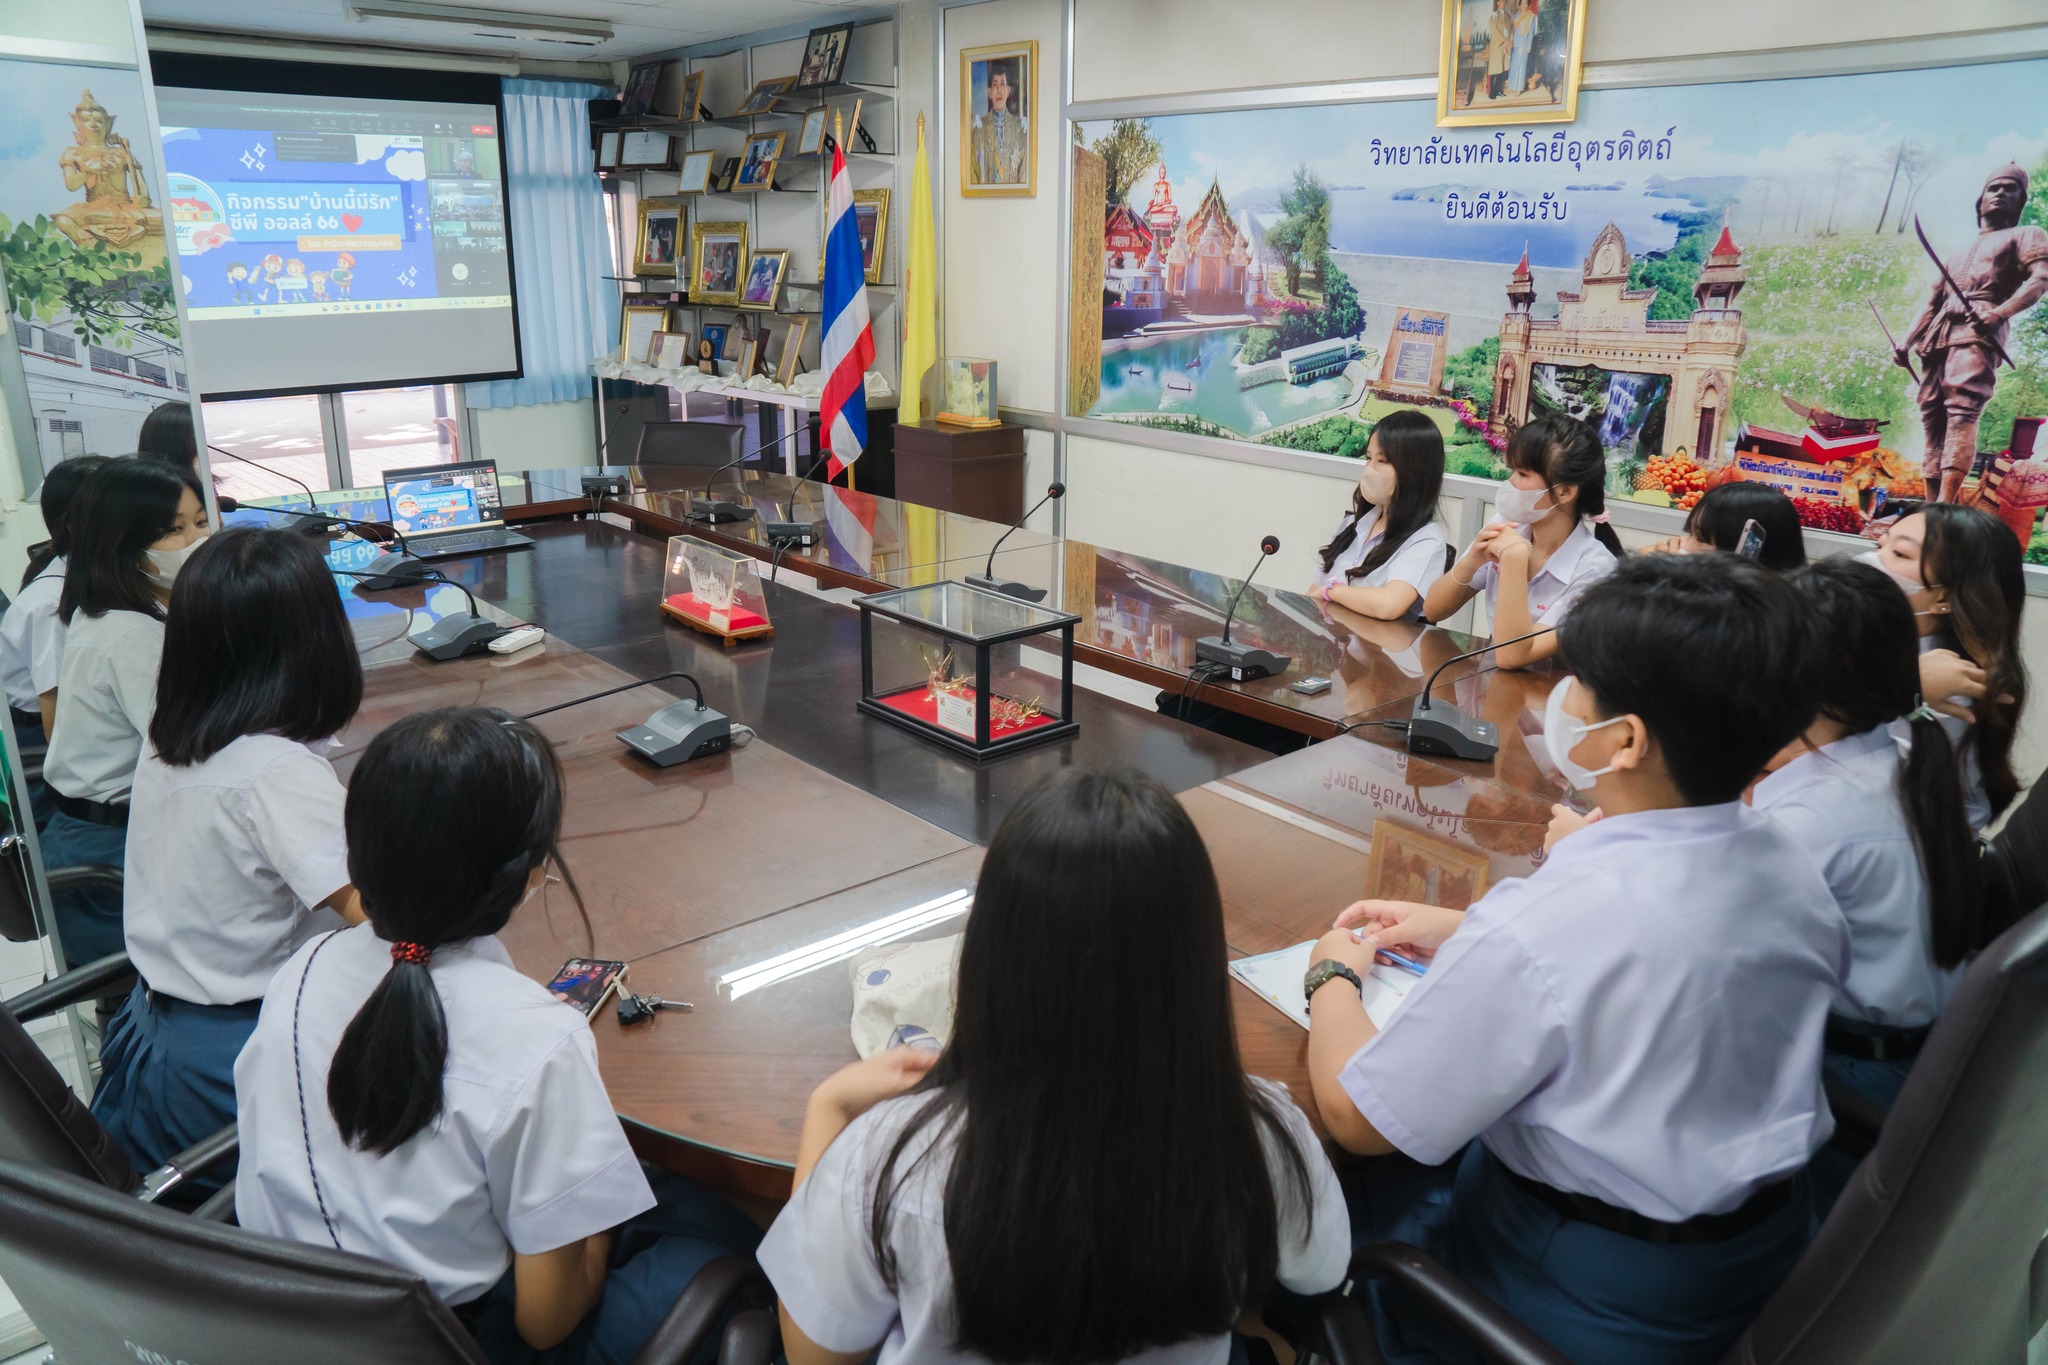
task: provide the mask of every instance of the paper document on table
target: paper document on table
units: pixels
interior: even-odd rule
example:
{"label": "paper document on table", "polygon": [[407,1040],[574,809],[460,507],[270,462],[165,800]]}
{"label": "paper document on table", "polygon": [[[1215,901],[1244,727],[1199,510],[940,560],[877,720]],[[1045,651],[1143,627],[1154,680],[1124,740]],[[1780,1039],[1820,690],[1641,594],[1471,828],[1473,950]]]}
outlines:
{"label": "paper document on table", "polygon": [[[1309,1027],[1310,1017],[1301,984],[1309,967],[1315,943],[1311,941],[1271,953],[1234,960],[1228,964],[1233,976],[1305,1029]],[[1401,969],[1376,964],[1364,979],[1363,997],[1367,1013],[1375,1026],[1383,1029],[1411,987],[1421,979]]]}

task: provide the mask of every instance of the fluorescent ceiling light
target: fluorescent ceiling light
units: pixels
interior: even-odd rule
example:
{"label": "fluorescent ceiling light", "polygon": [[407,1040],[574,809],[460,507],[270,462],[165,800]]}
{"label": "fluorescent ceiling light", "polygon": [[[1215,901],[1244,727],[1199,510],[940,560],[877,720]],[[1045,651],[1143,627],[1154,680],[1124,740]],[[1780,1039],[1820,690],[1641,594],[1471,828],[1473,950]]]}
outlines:
{"label": "fluorescent ceiling light", "polygon": [[341,64],[426,69],[518,76],[521,69],[517,58],[473,56],[452,53],[330,43],[308,38],[282,39],[257,35],[227,34],[150,25],[146,27],[147,42],[152,52],[178,52],[263,59],[309,60],[309,55],[322,61]]}
{"label": "fluorescent ceiling light", "polygon": [[739,968],[718,977],[718,983],[734,1001],[756,990],[846,959],[867,948],[890,942],[968,912],[974,900],[965,887],[948,894],[783,953],[747,967]]}
{"label": "fluorescent ceiling light", "polygon": [[416,0],[353,0],[343,8],[348,21],[396,23],[442,33],[456,32],[468,37],[504,41],[538,41],[593,48],[614,38],[614,26],[601,20],[584,20],[420,2]]}

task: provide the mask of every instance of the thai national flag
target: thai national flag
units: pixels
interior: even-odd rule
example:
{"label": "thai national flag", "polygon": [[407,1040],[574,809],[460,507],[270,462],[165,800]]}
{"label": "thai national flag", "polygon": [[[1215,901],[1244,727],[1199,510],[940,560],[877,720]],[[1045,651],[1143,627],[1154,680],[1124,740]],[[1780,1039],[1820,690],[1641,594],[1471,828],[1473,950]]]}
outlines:
{"label": "thai national flag", "polygon": [[849,466],[862,454],[868,429],[864,377],[876,354],[870,321],[861,248],[844,151],[834,142],[823,276],[824,332],[821,347],[821,367],[826,377],[821,403],[821,422],[829,451],[828,480]]}

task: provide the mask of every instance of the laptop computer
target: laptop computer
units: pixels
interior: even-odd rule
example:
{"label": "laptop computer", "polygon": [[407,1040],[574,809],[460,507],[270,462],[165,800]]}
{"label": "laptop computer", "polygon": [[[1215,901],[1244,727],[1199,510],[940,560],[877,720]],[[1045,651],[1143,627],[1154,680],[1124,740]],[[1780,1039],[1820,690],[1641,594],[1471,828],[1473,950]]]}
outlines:
{"label": "laptop computer", "polygon": [[532,546],[532,539],[504,528],[495,461],[486,460],[386,471],[383,477],[389,523],[402,535],[413,554],[422,559],[446,558]]}

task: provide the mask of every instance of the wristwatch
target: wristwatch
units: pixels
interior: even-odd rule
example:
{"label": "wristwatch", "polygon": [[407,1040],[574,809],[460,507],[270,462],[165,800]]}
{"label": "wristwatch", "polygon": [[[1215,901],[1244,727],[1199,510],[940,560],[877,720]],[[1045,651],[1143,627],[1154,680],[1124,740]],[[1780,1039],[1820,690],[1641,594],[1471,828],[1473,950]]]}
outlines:
{"label": "wristwatch", "polygon": [[1334,959],[1323,959],[1312,964],[1305,974],[1303,980],[1304,998],[1311,1001],[1317,991],[1333,979],[1340,978],[1348,981],[1359,991],[1362,999],[1363,984],[1357,973],[1345,964]]}

